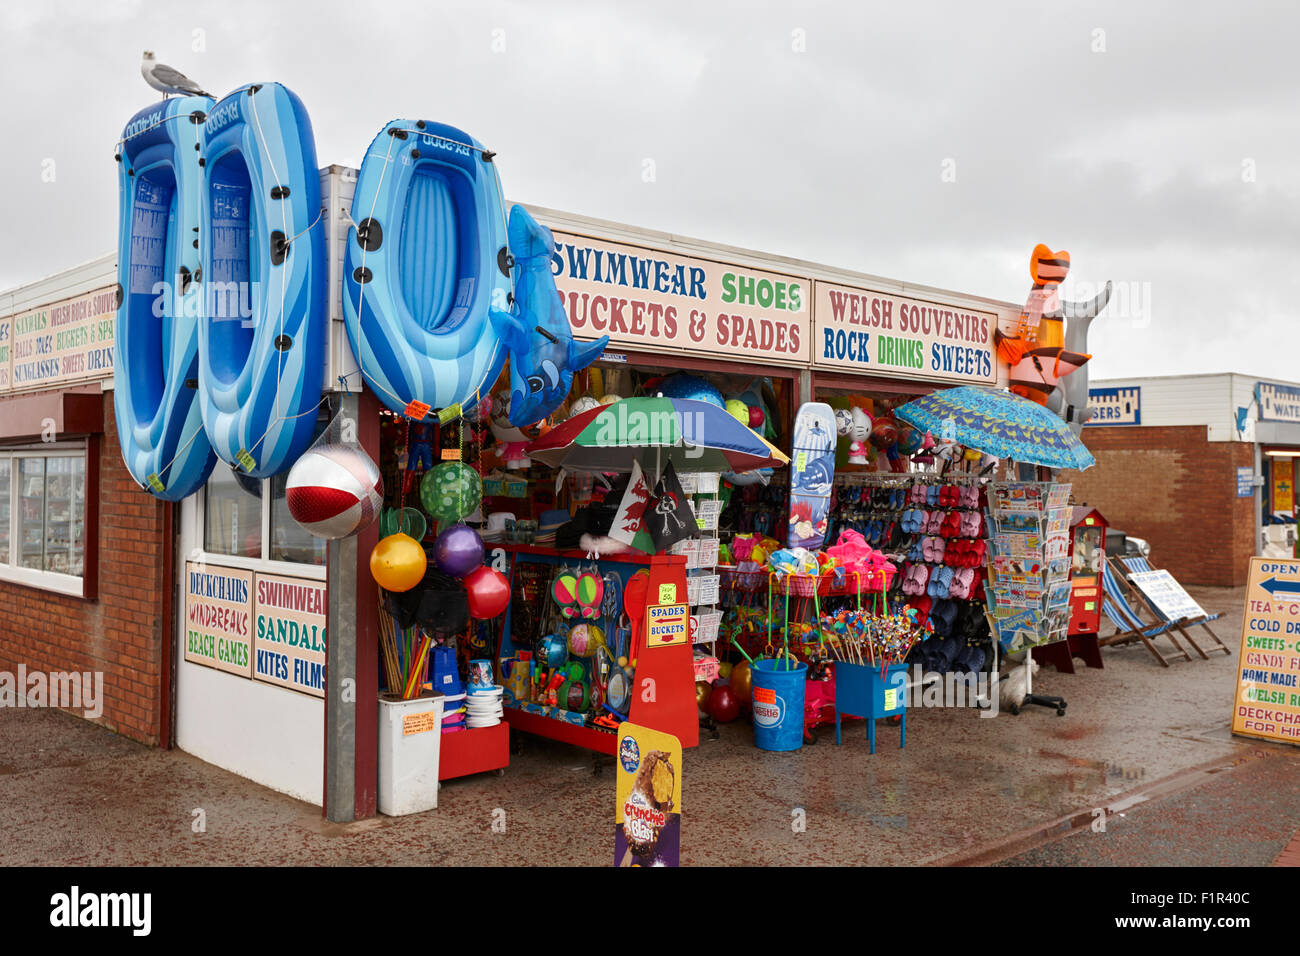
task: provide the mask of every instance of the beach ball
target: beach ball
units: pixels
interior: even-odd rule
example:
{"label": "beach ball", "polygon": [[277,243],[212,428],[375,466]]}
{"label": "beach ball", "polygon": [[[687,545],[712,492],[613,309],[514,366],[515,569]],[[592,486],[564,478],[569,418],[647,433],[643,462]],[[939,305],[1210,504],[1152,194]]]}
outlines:
{"label": "beach ball", "polygon": [[569,678],[562,684],[557,695],[558,705],[563,709],[576,712],[585,712],[588,708],[590,702],[589,689],[586,681]]}
{"label": "beach ball", "polygon": [[508,578],[501,572],[484,565],[481,565],[461,579],[467,591],[468,609],[471,617],[477,620],[487,620],[496,617],[504,612],[510,601],[510,587]]}
{"label": "beach ball", "polygon": [[573,417],[600,407],[604,403],[597,401],[596,398],[590,395],[583,395],[577,399],[571,404],[569,415]]}
{"label": "beach ball", "polygon": [[462,578],[483,564],[484,546],[479,534],[465,524],[455,524],[442,531],[435,540],[433,554],[435,565],[442,572],[452,577]]}
{"label": "beach ball", "polygon": [[923,440],[923,436],[920,431],[909,426],[904,426],[900,431],[898,439],[898,450],[901,455],[910,456],[921,450]]}
{"label": "beach ball", "polygon": [[454,523],[471,514],[480,506],[482,495],[482,481],[476,470],[463,462],[444,462],[427,472],[421,482],[420,491],[421,504],[425,511],[438,522],[445,524]]}
{"label": "beach ball", "polygon": [[736,399],[729,399],[725,405],[725,409],[730,415],[743,424],[749,425],[749,410],[743,401]]}
{"label": "beach ball", "polygon": [[544,665],[549,668],[557,668],[563,665],[567,659],[568,647],[566,638],[559,634],[548,634],[541,639],[538,651]]}
{"label": "beach ball", "polygon": [[752,680],[751,667],[749,661],[742,661],[735,664],[732,670],[730,678],[730,687],[739,702],[743,705],[747,705],[752,695]]}
{"label": "beach ball", "polygon": [[605,635],[600,627],[594,624],[580,623],[571,628],[568,638],[568,651],[576,656],[585,658],[593,656],[598,649],[606,645]]}
{"label": "beach ball", "polygon": [[837,434],[841,437],[848,437],[853,424],[853,418],[851,412],[846,408],[838,408],[834,410],[834,416]]}
{"label": "beach ball", "polygon": [[309,449],[295,463],[287,475],[285,497],[289,513],[303,529],[314,536],[334,540],[357,533],[376,520],[383,502],[383,484],[378,468],[365,452],[354,446],[328,444]]}
{"label": "beach ball", "polygon": [[878,416],[873,423],[869,436],[869,440],[874,447],[881,449],[887,448],[896,443],[898,436],[898,425],[892,417],[886,416]]}
{"label": "beach ball", "polygon": [[720,723],[728,723],[736,719],[740,712],[740,703],[735,693],[731,687],[724,684],[714,688],[707,701],[706,708],[709,714]]}
{"label": "beach ball", "polygon": [[700,377],[678,373],[664,379],[655,389],[662,397],[704,401],[721,408],[726,406],[718,389]]}
{"label": "beach ball", "polygon": [[423,547],[414,539],[404,533],[397,533],[383,538],[377,543],[370,556],[370,570],[377,583],[386,590],[396,592],[409,591],[423,580],[427,567],[427,559]]}

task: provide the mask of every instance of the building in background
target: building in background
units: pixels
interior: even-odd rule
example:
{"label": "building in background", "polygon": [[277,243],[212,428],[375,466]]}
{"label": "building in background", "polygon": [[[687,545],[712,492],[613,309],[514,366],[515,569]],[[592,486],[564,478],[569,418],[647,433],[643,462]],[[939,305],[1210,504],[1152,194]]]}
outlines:
{"label": "building in background", "polygon": [[1187,583],[1218,586],[1244,586],[1250,557],[1259,554],[1289,555],[1295,539],[1297,465],[1300,461],[1300,385],[1233,373],[1129,378],[1093,382],[1089,398],[1095,414],[1082,437],[1098,461],[1093,469],[1072,475],[1075,501],[1099,508],[1116,528],[1150,542],[1153,561]]}

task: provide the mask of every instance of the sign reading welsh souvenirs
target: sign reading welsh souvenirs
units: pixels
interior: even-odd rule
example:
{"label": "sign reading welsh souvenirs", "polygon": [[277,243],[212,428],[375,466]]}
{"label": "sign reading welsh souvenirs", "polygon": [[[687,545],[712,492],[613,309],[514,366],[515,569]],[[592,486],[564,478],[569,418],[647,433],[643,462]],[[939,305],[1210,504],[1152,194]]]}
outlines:
{"label": "sign reading welsh souvenirs", "polygon": [[185,660],[246,677],[251,677],[252,615],[252,572],[187,562],[185,578],[185,613],[183,643]]}
{"label": "sign reading welsh souvenirs", "polygon": [[997,379],[993,337],[997,324],[996,314],[899,296],[817,280],[814,291],[812,356],[814,367],[850,369],[858,373],[989,383]]}
{"label": "sign reading welsh souvenirs", "polygon": [[318,697],[324,696],[327,607],[327,587],[323,581],[285,577],[258,573],[255,580],[254,597],[255,618],[254,633],[254,678],[283,686]]}
{"label": "sign reading welsh souvenirs", "polygon": [[556,231],[552,270],[575,336],[586,340],[609,334],[611,346],[658,351],[671,350],[790,366],[809,362],[810,283],[806,279]]}
{"label": "sign reading welsh souvenirs", "polygon": [[1232,733],[1300,745],[1300,561],[1252,558],[1245,601],[1238,675],[1232,717]]}
{"label": "sign reading welsh souvenirs", "polygon": [[113,362],[116,297],[113,288],[101,290],[18,314],[0,322],[0,385],[18,390],[113,376]]}

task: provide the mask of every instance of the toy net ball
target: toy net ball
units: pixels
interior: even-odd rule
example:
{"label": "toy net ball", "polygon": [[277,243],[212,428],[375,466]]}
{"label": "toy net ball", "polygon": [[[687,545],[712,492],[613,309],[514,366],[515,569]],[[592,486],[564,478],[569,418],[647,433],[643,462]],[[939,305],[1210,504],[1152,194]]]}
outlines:
{"label": "toy net ball", "polygon": [[436,567],[445,574],[455,578],[463,578],[482,565],[485,552],[484,545],[479,535],[465,524],[455,524],[442,531],[435,540],[433,554]]}
{"label": "toy net ball", "polygon": [[329,444],[308,449],[295,463],[287,476],[285,496],[289,513],[304,530],[316,537],[335,540],[357,533],[375,520],[382,506],[383,486],[378,468],[365,452],[352,446]]}
{"label": "toy net ball", "polygon": [[482,481],[475,469],[461,462],[445,462],[431,469],[421,481],[420,492],[421,504],[425,511],[438,522],[446,524],[454,523],[471,514],[480,506],[482,494]]}
{"label": "toy net ball", "polygon": [[726,402],[725,409],[730,415],[743,424],[749,425],[749,410],[743,401],[736,399],[731,399]]}
{"label": "toy net ball", "polygon": [[707,701],[706,708],[709,714],[720,723],[728,723],[736,719],[740,712],[740,704],[733,689],[729,686],[724,684],[714,688]]}
{"label": "toy net ball", "polygon": [[549,668],[557,668],[563,665],[567,659],[568,648],[566,638],[559,634],[549,634],[540,639],[539,654],[545,666]]}
{"label": "toy net ball", "polygon": [[469,614],[474,620],[487,620],[496,617],[504,612],[509,603],[510,595],[509,579],[501,572],[484,565],[480,565],[461,580],[466,588]]}
{"label": "toy net ball", "polygon": [[560,707],[566,710],[582,713],[587,710],[590,702],[589,689],[585,681],[570,678],[561,685],[557,698]]}
{"label": "toy net ball", "polygon": [[576,656],[585,658],[593,656],[598,649],[606,645],[604,633],[599,626],[587,623],[582,623],[574,626],[570,631],[568,639],[568,648],[570,653]]}
{"label": "toy net ball", "polygon": [[408,535],[397,533],[383,538],[377,543],[370,556],[370,570],[377,583],[386,590],[396,592],[409,591],[423,580],[427,567],[427,559],[422,546]]}

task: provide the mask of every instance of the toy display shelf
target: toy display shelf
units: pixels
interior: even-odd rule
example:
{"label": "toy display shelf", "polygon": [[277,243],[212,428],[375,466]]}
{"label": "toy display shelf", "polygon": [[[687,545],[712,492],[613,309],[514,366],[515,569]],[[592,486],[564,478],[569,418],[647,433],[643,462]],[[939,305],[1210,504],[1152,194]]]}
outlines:
{"label": "toy display shelf", "polygon": [[[643,636],[636,674],[654,678],[658,691],[653,701],[645,702],[634,692],[628,718],[633,722],[677,736],[685,748],[698,745],[697,711],[694,694],[695,677],[689,642],[679,647],[646,649]],[[683,604],[686,598],[685,557],[674,555],[646,555],[640,552],[591,559],[583,550],[555,550],[534,545],[488,544],[488,552],[499,549],[513,557],[510,563],[511,603],[506,610],[495,658],[498,665],[521,649],[531,650],[531,646],[519,647],[513,642],[514,592],[515,568],[521,563],[596,565],[602,575],[614,571],[623,583],[642,567],[649,567],[652,582],[647,592],[657,593],[658,582],[675,581]],[[617,731],[572,723],[560,716],[551,716],[536,705],[504,706],[504,719],[515,730],[572,744],[601,754],[614,755],[618,740]]]}

